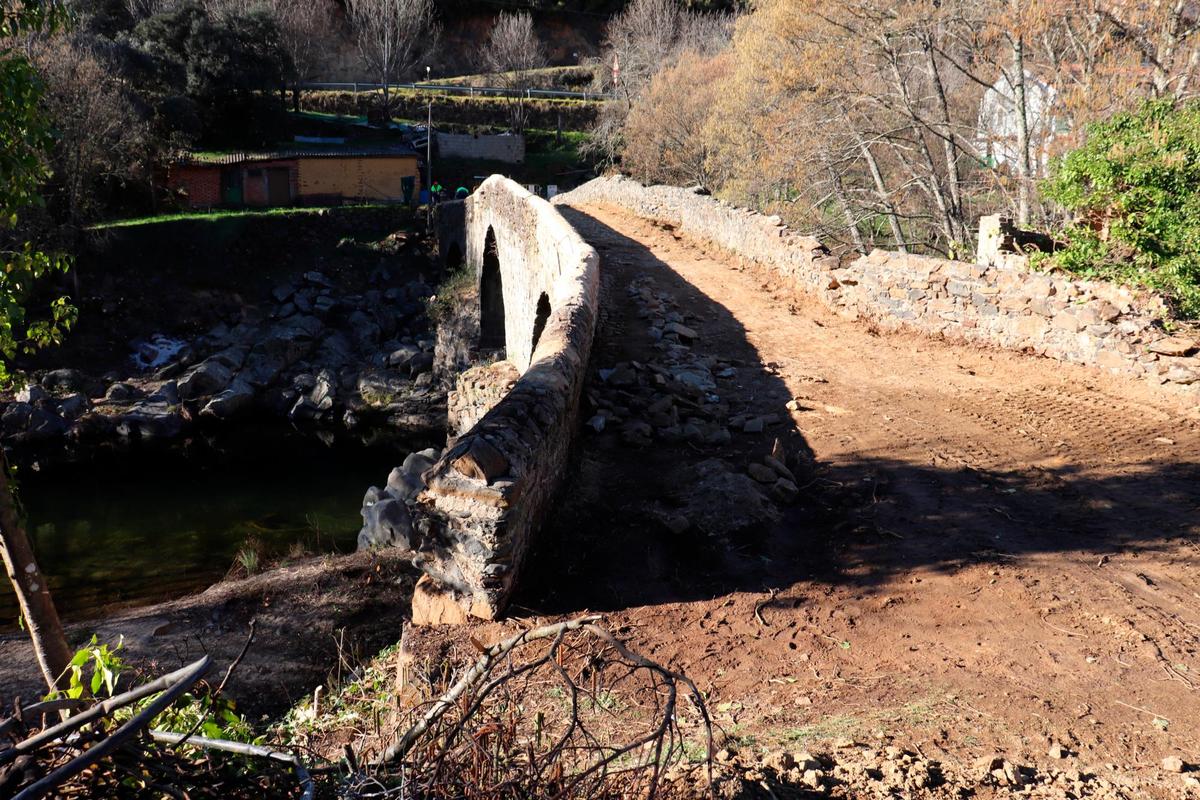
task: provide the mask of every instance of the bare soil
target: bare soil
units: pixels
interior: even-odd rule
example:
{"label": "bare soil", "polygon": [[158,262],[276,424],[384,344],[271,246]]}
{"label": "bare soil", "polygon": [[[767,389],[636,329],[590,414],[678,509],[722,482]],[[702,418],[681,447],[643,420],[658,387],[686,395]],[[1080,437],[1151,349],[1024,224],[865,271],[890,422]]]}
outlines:
{"label": "bare soil", "polygon": [[[68,638],[81,646],[93,633],[102,642],[125,643],[121,655],[133,669],[148,679],[180,667],[208,653],[216,666],[208,679],[218,681],[246,643],[250,622],[254,621],[254,639],[228,685],[227,692],[247,718],[257,724],[261,717],[275,717],[322,684],[336,684],[347,669],[352,668],[399,639],[415,581],[415,571],[403,560],[379,551],[342,556],[313,557],[251,577],[220,582],[203,592],[175,601],[139,608],[68,626]],[[45,690],[26,633],[14,630],[0,633],[0,696],[7,702],[36,700]],[[128,687],[140,681],[136,674],[124,679]]]}
{"label": "bare soil", "polygon": [[[1186,797],[1186,783],[1160,766],[1165,756],[1200,763],[1200,430],[1196,397],[1044,359],[902,334],[879,335],[868,323],[844,319],[726,257],[681,240],[674,232],[607,207],[565,211],[601,255],[604,316],[592,360],[593,371],[629,360],[651,361],[657,355],[625,287],[645,275],[672,295],[699,337],[694,347],[742,364],[718,392],[751,413],[778,414],[782,422],[759,433],[736,432],[727,447],[656,443],[639,449],[585,427],[572,478],[536,552],[515,613],[557,616],[598,609],[638,650],[695,678],[735,746],[814,748],[837,739],[885,735],[967,774],[980,757],[1085,770],[1125,797]],[[778,437],[798,469],[802,495],[777,524],[727,541],[668,531],[652,510],[663,497],[678,495],[682,469],[704,458],[721,457],[740,471],[769,452]],[[1067,759],[1050,759],[1050,743],[1063,745]]]}

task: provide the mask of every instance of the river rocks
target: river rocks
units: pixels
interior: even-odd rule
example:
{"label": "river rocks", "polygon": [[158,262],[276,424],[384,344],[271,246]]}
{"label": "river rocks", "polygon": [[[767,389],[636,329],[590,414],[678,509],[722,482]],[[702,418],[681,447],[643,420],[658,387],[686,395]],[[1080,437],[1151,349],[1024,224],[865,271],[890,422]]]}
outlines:
{"label": "river rocks", "polygon": [[392,547],[399,548],[403,551],[411,551],[413,547],[412,536],[413,532],[411,515],[404,501],[380,495],[374,488],[366,496],[362,510],[364,524],[357,541],[359,550],[377,547]]}
{"label": "river rocks", "polygon": [[99,394],[102,390],[101,383],[77,369],[56,369],[46,373],[41,380],[41,386],[53,394],[72,393],[91,395]]}
{"label": "river rocks", "polygon": [[408,362],[422,352],[420,348],[414,344],[402,345],[390,353],[387,358],[387,365],[390,367],[397,367],[402,368],[407,366]]}
{"label": "river rocks", "polygon": [[297,422],[361,427],[365,424],[430,429],[441,416],[442,398],[432,378],[434,338],[429,334],[420,299],[432,291],[422,279],[400,286],[380,286],[382,271],[371,278],[377,285],[362,293],[343,294],[326,272],[312,272],[269,291],[270,308],[245,305],[234,319],[215,324],[203,334],[185,341],[160,334],[135,341],[126,371],[110,371],[102,380],[76,369],[52,370],[22,389],[0,413],[0,431],[7,439],[48,441],[76,430],[76,438],[177,436],[194,423],[210,424],[255,414],[285,415]]}
{"label": "river rocks", "polygon": [[182,430],[185,424],[184,416],[175,406],[164,402],[147,399],[136,404],[121,416],[120,422],[115,425],[117,433],[123,437],[162,438],[171,438],[177,436]]}
{"label": "river rocks", "polygon": [[230,367],[226,361],[215,356],[202,362],[193,368],[180,379],[178,383],[179,394],[184,399],[192,399],[219,392],[229,385],[234,375],[234,369]]}
{"label": "river rocks", "polygon": [[105,400],[119,403],[128,402],[140,397],[144,394],[140,389],[128,383],[119,382],[111,385],[106,392],[104,396]]}
{"label": "river rocks", "polygon": [[751,478],[761,483],[768,484],[774,484],[778,478],[776,474],[770,467],[757,463],[751,463],[748,467],[748,472]]}
{"label": "river rocks", "polygon": [[16,392],[15,399],[17,402],[28,403],[36,403],[46,399],[49,395],[39,384],[29,384]]}
{"label": "river rocks", "polygon": [[64,398],[57,402],[57,408],[58,412],[65,420],[74,420],[78,418],[90,408],[90,404],[86,395],[82,393],[75,393]]}
{"label": "river rocks", "polygon": [[361,372],[357,380],[357,389],[362,400],[367,406],[381,410],[386,410],[399,404],[410,383],[401,376],[391,372],[374,369],[369,369]]}
{"label": "river rocks", "polygon": [[409,505],[425,487],[424,473],[440,458],[441,451],[431,448],[407,455],[401,467],[394,469],[390,475],[385,488],[371,487],[365,495],[361,512],[364,523],[357,540],[359,550],[377,547],[399,547],[406,551],[412,551],[414,545],[412,521]]}
{"label": "river rocks", "polygon": [[65,432],[68,427],[68,422],[52,410],[44,407],[37,406],[32,408],[28,421],[27,434],[30,439],[46,439],[55,437]]}
{"label": "river rocks", "polygon": [[296,420],[318,420],[333,408],[336,391],[336,380],[330,370],[323,370],[312,382],[312,387],[307,393],[298,398],[289,413],[289,418]]}
{"label": "river rocks", "polygon": [[246,379],[238,378],[228,387],[208,401],[201,411],[202,415],[223,419],[229,419],[245,412],[252,406],[255,396],[255,389]]}
{"label": "river rocks", "polygon": [[8,405],[0,418],[0,423],[6,435],[11,435],[22,432],[28,429],[34,406],[27,402],[17,401]]}

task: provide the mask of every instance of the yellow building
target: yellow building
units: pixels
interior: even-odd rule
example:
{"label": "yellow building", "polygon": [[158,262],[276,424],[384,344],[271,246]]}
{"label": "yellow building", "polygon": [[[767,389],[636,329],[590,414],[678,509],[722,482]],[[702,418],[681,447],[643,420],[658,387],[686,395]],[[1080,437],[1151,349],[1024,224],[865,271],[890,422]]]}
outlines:
{"label": "yellow building", "polygon": [[383,149],[345,149],[205,154],[187,154],[169,166],[168,185],[183,203],[192,207],[241,206],[333,205],[346,202],[377,202],[412,203],[418,200],[421,186],[418,156],[412,149],[387,148]]}
{"label": "yellow building", "polygon": [[411,151],[406,153],[385,152],[335,153],[316,155],[305,154],[298,157],[298,194],[301,202],[312,204],[339,199],[401,202],[410,201],[420,195],[420,179],[417,155]]}

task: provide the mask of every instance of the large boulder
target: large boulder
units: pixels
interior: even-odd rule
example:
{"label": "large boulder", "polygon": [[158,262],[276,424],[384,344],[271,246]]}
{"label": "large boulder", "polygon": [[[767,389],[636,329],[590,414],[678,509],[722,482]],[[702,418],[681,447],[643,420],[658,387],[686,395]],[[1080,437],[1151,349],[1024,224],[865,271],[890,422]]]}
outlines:
{"label": "large boulder", "polygon": [[75,420],[83,414],[90,408],[90,403],[86,394],[77,392],[66,397],[57,402],[57,407],[59,414],[68,420]]}
{"label": "large boulder", "polygon": [[197,365],[187,372],[178,382],[178,391],[181,398],[186,399],[193,399],[217,393],[226,388],[234,378],[234,371],[225,361],[214,358],[209,358]]}
{"label": "large boulder", "polygon": [[52,410],[41,407],[34,407],[30,415],[26,434],[32,439],[47,439],[56,437],[64,433],[69,426],[65,420]]}
{"label": "large boulder", "polygon": [[399,403],[408,392],[411,385],[410,381],[396,374],[378,370],[365,370],[359,375],[357,388],[360,396],[365,404],[376,409],[385,409]]}
{"label": "large boulder", "polygon": [[129,411],[122,415],[116,427],[117,433],[129,437],[139,435],[143,438],[173,438],[181,432],[185,423],[183,416],[175,406],[164,402],[156,402],[148,399],[133,406]]}
{"label": "large boulder", "polygon": [[10,435],[23,432],[28,428],[34,407],[26,402],[18,402],[9,403],[0,417],[0,425],[6,435]]}
{"label": "large boulder", "polygon": [[62,368],[50,371],[43,376],[41,382],[42,387],[56,394],[71,393],[80,393],[90,396],[98,396],[102,390],[100,382],[90,377],[79,369]]}
{"label": "large boulder", "polygon": [[413,548],[413,532],[411,516],[406,503],[372,486],[365,497],[362,512],[364,524],[358,536],[358,549],[362,550],[378,547],[397,547],[410,552]]}
{"label": "large boulder", "polygon": [[202,415],[220,419],[229,419],[239,415],[250,409],[254,403],[255,395],[254,387],[247,381],[239,377],[227,388],[212,398],[201,411]]}

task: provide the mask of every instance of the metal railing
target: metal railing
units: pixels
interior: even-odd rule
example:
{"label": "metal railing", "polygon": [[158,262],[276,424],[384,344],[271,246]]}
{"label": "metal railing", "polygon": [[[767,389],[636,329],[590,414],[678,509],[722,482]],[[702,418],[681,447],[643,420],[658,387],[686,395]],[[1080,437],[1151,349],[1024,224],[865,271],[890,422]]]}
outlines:
{"label": "metal railing", "polygon": [[[388,85],[393,89],[473,96],[544,98],[577,99],[588,101],[601,101],[609,97],[604,93],[546,89],[513,89],[501,87],[478,87],[449,84],[411,83],[397,83]],[[307,82],[301,84],[302,90],[367,92],[382,89],[382,84],[370,82]]]}

